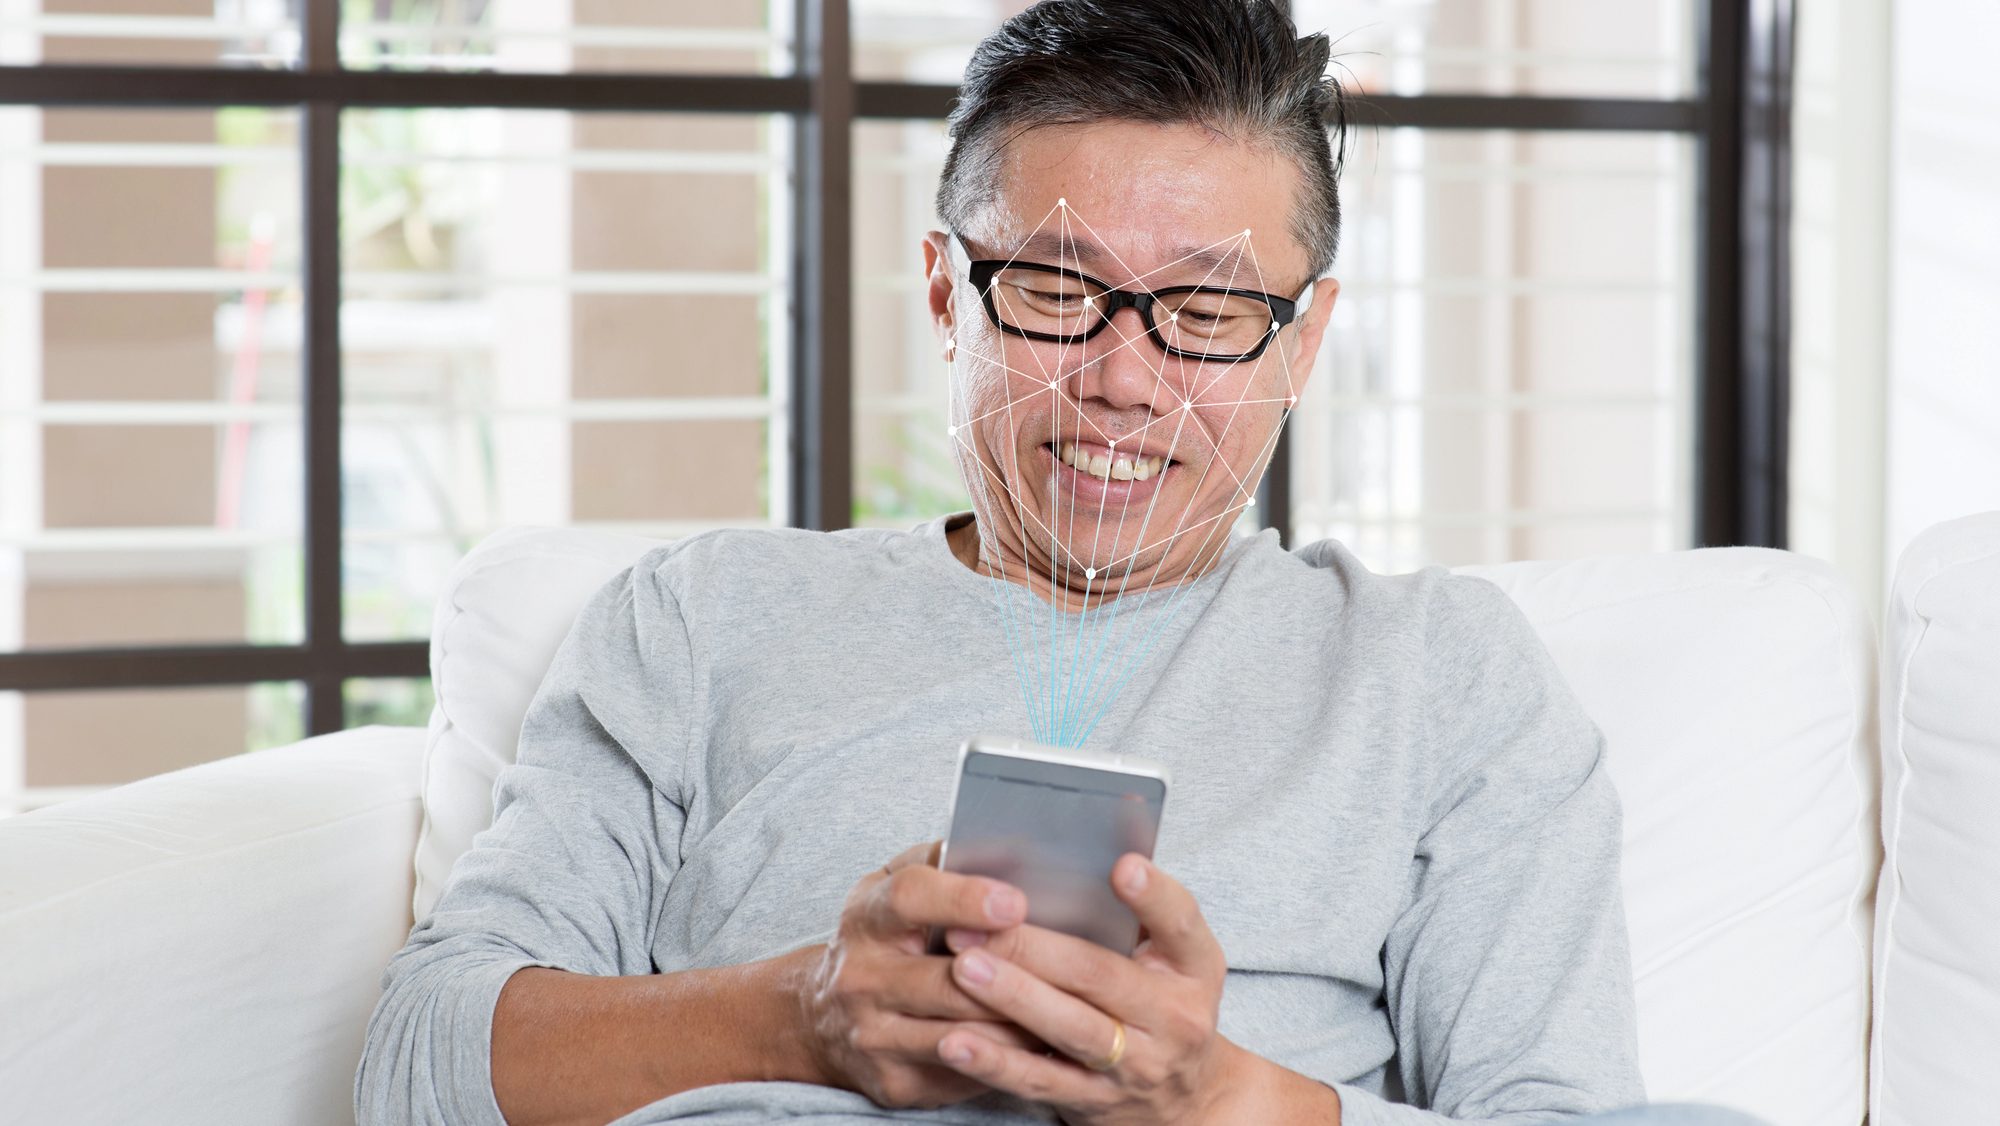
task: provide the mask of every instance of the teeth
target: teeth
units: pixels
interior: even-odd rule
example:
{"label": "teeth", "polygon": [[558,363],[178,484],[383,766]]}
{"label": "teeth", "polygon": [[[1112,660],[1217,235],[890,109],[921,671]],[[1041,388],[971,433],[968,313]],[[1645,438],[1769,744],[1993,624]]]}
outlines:
{"label": "teeth", "polygon": [[1163,472],[1166,464],[1163,458],[1151,456],[1132,457],[1128,455],[1112,456],[1108,454],[1093,456],[1073,442],[1065,441],[1058,445],[1059,460],[1077,470],[1105,480],[1134,481],[1148,480]]}

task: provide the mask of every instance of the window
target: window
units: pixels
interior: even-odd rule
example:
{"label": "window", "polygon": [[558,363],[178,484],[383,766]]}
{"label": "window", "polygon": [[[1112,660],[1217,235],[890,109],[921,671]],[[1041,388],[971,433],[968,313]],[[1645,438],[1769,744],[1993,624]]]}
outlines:
{"label": "window", "polygon": [[1693,393],[1692,146],[1683,136],[1581,136],[1548,132],[1391,129],[1358,137],[1350,157],[1342,295],[1317,371],[1290,423],[1292,514],[1296,539],[1339,538],[1377,570],[1690,547],[1693,461],[1688,425]]}
{"label": "window", "polygon": [[507,524],[586,524],[669,538],[716,526],[781,523],[786,509],[786,299],[791,247],[785,196],[790,134],[783,119],[757,115],[605,114],[485,109],[356,109],[342,115],[343,635],[352,642],[424,640],[448,570],[481,538]]}
{"label": "window", "polygon": [[[360,723],[422,721],[430,607],[454,560],[491,529],[517,522],[590,524],[671,536],[718,525],[903,525],[964,503],[943,437],[943,373],[917,298],[918,249],[945,146],[940,123],[971,47],[1021,0],[720,0],[695,6],[622,0],[128,0],[119,4],[30,0],[0,10],[0,813],[209,757]],[[1256,512],[1294,539],[1338,535],[1379,568],[1777,539],[1752,511],[1782,505],[1782,479],[1739,472],[1773,456],[1769,411],[1784,389],[1758,310],[1782,276],[1782,197],[1757,193],[1784,158],[1756,116],[1780,17],[1720,1],[1297,0],[1301,27],[1336,31],[1355,103],[1337,322]]]}

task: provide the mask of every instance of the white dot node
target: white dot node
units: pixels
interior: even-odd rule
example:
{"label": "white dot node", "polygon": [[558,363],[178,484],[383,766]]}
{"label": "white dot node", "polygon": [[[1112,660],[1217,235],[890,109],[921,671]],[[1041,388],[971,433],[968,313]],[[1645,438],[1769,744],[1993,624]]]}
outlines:
{"label": "white dot node", "polygon": [[1184,401],[1181,409],[1185,411],[1190,411],[1192,408],[1192,400]]}
{"label": "white dot node", "polygon": [[947,432],[948,436],[955,437],[958,429],[956,426],[949,426]]}
{"label": "white dot node", "polygon": [[1251,497],[1245,501],[1245,507],[1254,507],[1256,503],[1255,497]]}
{"label": "white dot node", "polygon": [[1095,575],[1095,568],[1086,568],[1086,579],[1094,579]]}
{"label": "white dot node", "polygon": [[1066,196],[1058,199],[1058,208],[1067,208]]}
{"label": "white dot node", "polygon": [[1243,237],[1247,238],[1251,236],[1252,232],[1250,228],[1246,228],[1243,232]]}

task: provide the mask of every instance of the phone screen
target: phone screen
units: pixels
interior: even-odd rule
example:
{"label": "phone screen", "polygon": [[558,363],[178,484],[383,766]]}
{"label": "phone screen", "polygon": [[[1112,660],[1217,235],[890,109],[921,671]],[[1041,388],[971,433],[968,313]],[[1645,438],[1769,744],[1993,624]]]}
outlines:
{"label": "phone screen", "polygon": [[[1128,954],[1138,942],[1138,920],[1113,892],[1108,879],[1116,859],[1128,851],[1152,857],[1167,785],[1159,778],[1065,763],[1053,763],[972,749],[965,756],[942,865],[945,870],[1000,879],[1021,888],[1027,897],[1029,923],[1084,938]],[[941,935],[933,935],[932,950],[942,952]]]}

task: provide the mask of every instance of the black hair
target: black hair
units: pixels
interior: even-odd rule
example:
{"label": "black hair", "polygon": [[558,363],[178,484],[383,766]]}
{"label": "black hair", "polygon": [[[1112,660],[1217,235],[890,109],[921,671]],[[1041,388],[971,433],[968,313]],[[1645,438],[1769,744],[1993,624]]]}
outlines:
{"label": "black hair", "polygon": [[1342,88],[1327,72],[1332,47],[1324,33],[1300,38],[1290,17],[1270,0],[1043,0],[1009,20],[976,47],[946,126],[953,141],[937,191],[937,211],[948,226],[959,230],[976,210],[992,202],[1001,152],[1009,141],[1036,127],[1117,120],[1202,125],[1242,141],[1267,144],[1296,161],[1302,177],[1292,225],[1315,278],[1329,270],[1337,250],[1340,224],[1338,184],[1345,144],[1345,109]]}

